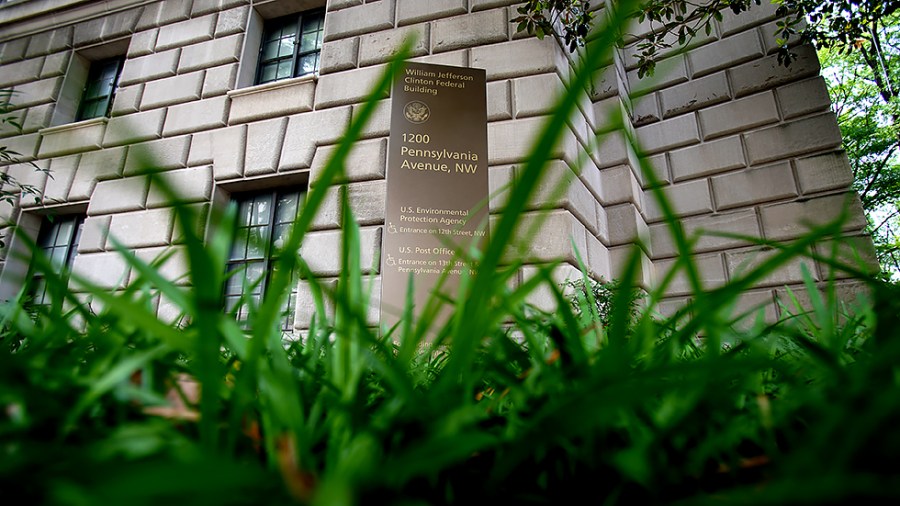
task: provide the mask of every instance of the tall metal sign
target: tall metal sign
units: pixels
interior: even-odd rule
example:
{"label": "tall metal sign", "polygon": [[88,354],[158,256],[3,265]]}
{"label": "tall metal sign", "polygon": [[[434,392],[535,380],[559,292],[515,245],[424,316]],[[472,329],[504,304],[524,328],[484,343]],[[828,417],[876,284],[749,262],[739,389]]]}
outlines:
{"label": "tall metal sign", "polygon": [[[389,328],[401,319],[411,280],[413,288],[414,317],[418,317],[425,305],[436,290],[454,300],[463,271],[472,267],[459,263],[455,251],[459,249],[483,248],[488,238],[488,184],[486,82],[484,70],[409,62],[395,82],[392,91],[391,125],[387,173],[386,210],[382,254],[381,326]],[[434,324],[442,324],[450,312],[445,309]]]}

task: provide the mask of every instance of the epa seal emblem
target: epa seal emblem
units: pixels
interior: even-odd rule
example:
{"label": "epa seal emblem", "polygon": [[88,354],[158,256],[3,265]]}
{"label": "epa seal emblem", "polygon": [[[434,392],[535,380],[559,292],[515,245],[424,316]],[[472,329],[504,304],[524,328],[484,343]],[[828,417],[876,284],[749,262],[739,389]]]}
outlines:
{"label": "epa seal emblem", "polygon": [[405,105],[403,111],[406,119],[412,123],[418,124],[426,122],[430,116],[430,109],[424,102],[418,101],[411,101]]}

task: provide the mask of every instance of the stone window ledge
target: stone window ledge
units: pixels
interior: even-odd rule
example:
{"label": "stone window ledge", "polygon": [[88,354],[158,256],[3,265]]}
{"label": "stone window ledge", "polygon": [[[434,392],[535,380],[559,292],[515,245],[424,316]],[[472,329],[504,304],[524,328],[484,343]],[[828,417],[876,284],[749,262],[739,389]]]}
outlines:
{"label": "stone window ledge", "polygon": [[44,128],[38,131],[42,138],[39,153],[40,158],[60,156],[91,150],[100,149],[109,119],[105,117],[101,117],[73,123]]}
{"label": "stone window ledge", "polygon": [[315,89],[318,77],[314,75],[309,75],[230,91],[227,94],[231,101],[228,124],[230,125],[288,115],[312,110],[315,96]]}

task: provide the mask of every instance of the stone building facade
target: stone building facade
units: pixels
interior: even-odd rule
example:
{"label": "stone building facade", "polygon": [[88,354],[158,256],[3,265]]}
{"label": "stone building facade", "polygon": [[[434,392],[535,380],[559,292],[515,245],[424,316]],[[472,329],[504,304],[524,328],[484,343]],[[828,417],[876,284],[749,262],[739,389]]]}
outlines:
{"label": "stone building facade", "polygon": [[[0,4],[0,88],[11,88],[21,131],[3,127],[0,143],[53,174],[51,178],[22,162],[2,169],[43,191],[42,199],[4,208],[1,215],[59,251],[74,271],[110,289],[121,288],[134,275],[112,245],[113,236],[145,260],[180,245],[171,208],[144,176],[137,175],[142,157],[151,156],[185,197],[201,209],[232,200],[256,206],[262,198],[272,207],[301,194],[315,177],[403,38],[416,35],[413,55],[417,61],[486,69],[490,176],[493,190],[510,183],[572,69],[571,57],[551,36],[540,40],[515,31],[516,0],[12,0]],[[610,113],[621,109],[688,233],[702,229],[788,242],[804,233],[807,223],[834,219],[849,201],[848,237],[866,249],[863,212],[848,187],[852,177],[814,50],[798,46],[799,59],[787,69],[775,63],[773,9],[764,6],[739,16],[726,15],[709,36],[697,38],[688,52],[669,52],[652,79],[638,80],[633,47],[617,50],[607,66],[599,69],[548,168],[548,178],[533,207],[552,207],[527,250],[532,262],[563,257],[560,280],[576,271],[576,247],[596,275],[614,279],[636,238],[643,238],[642,277],[649,286],[676,261],[676,251],[623,132],[607,132]],[[349,191],[361,229],[363,269],[378,283],[378,261],[384,217],[385,174],[390,98],[383,99],[348,163]],[[695,247],[706,285],[716,286],[765,251],[732,238],[705,235]],[[338,273],[339,219],[337,191],[333,191],[303,245],[304,256],[319,276],[335,279]],[[819,280],[826,276],[825,266],[800,258],[747,293],[743,306],[761,305],[773,317],[785,285],[801,285],[801,263]],[[4,252],[0,290],[6,299],[22,286],[29,264],[15,255],[22,242],[13,238]],[[312,311],[307,285],[301,281],[291,302],[300,328]],[[684,303],[689,294],[687,282],[675,279],[665,311]],[[176,253],[163,269],[173,279],[185,274],[183,253]],[[550,191],[556,180],[573,178],[562,196]],[[279,226],[272,212],[268,224],[245,223],[247,229]],[[502,212],[502,194],[492,200],[492,213]],[[235,263],[254,257],[246,248]],[[534,270],[525,266],[519,276],[528,277]]]}

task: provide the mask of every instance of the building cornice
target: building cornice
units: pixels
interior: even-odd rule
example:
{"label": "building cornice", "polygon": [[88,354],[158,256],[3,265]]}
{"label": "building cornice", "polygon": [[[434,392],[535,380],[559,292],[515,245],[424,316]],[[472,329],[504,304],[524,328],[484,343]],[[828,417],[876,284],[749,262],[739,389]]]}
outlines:
{"label": "building cornice", "polygon": [[0,5],[0,43],[9,40],[43,31],[49,28],[64,26],[106,15],[155,2],[157,0],[24,0]]}

